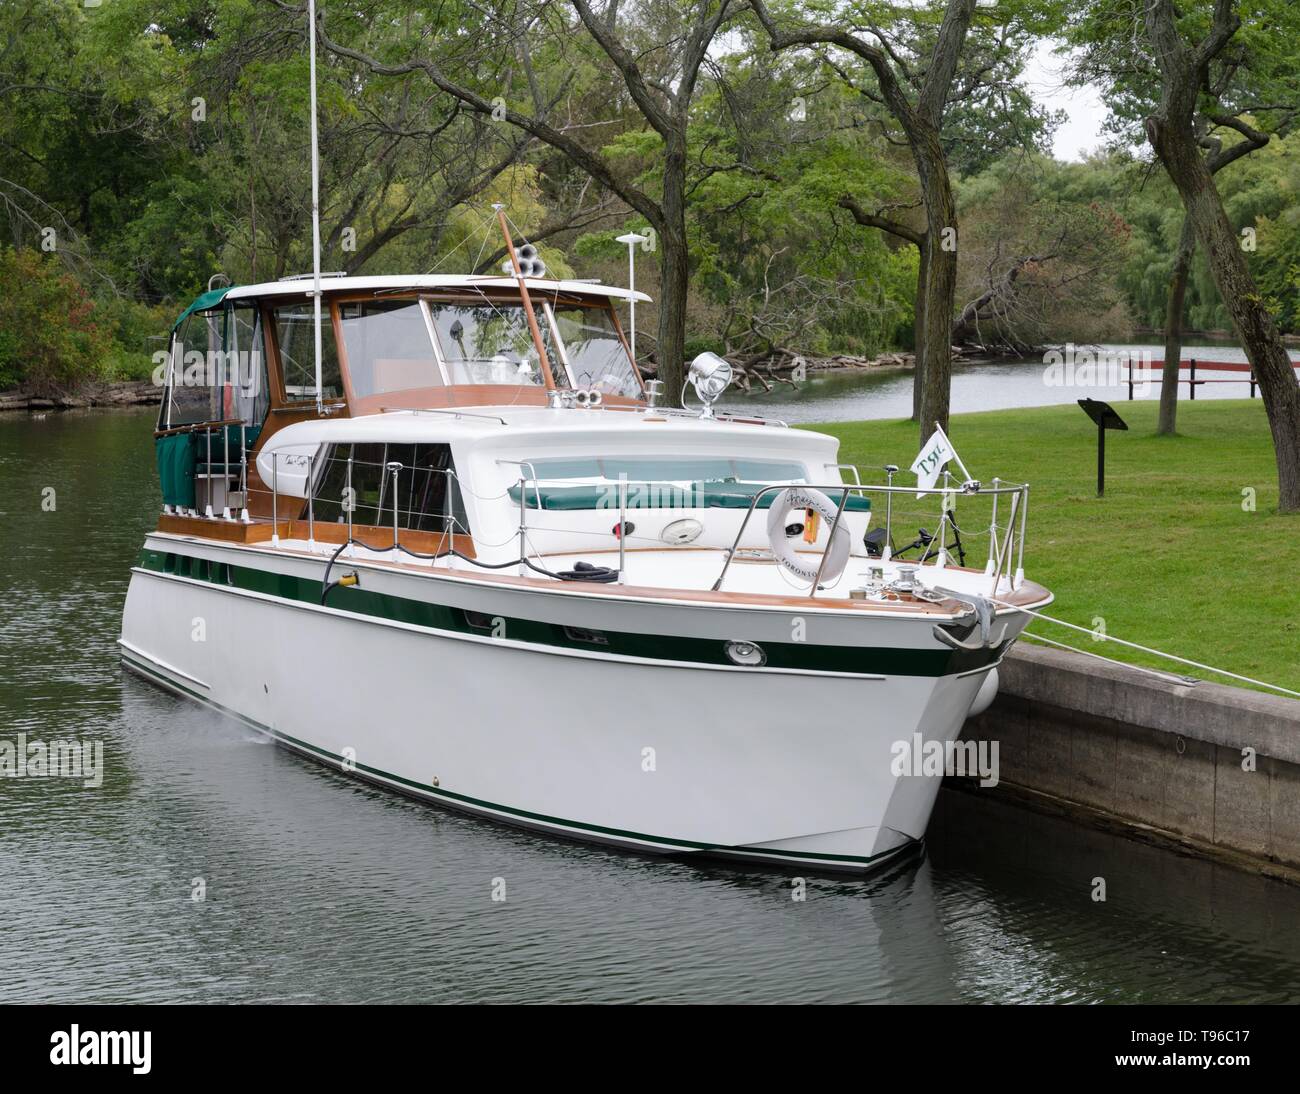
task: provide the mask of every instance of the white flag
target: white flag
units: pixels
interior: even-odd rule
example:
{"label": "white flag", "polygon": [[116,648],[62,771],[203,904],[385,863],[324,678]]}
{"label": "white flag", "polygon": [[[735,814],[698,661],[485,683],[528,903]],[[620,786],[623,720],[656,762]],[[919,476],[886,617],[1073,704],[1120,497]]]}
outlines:
{"label": "white flag", "polygon": [[960,467],[961,462],[942,428],[936,427],[936,430],[925,444],[909,469],[917,475],[918,499],[925,496],[923,492],[933,487],[946,463],[950,460],[956,460]]}

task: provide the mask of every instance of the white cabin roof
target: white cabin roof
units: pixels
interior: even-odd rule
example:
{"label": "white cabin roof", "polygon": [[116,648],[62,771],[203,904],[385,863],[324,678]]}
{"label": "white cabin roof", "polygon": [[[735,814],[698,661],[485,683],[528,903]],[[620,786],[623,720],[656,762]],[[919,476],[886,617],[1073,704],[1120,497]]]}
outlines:
{"label": "white cabin roof", "polygon": [[[518,289],[517,278],[497,275],[480,276],[459,274],[447,275],[321,276],[322,291],[327,293],[458,288]],[[651,297],[639,291],[633,292],[621,287],[582,280],[559,280],[526,278],[525,283],[530,293],[540,296],[556,293],[570,293],[650,303]],[[227,300],[266,296],[311,297],[313,278],[308,275],[287,280],[233,287],[226,295]]]}

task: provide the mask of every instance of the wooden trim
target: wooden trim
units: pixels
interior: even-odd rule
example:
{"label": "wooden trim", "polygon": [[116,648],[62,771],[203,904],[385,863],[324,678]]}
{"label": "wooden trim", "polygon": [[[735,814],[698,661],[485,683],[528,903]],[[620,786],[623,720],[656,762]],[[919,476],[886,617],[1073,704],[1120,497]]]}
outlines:
{"label": "wooden trim", "polygon": [[[309,521],[302,517],[279,520],[274,527],[269,520],[250,523],[167,514],[160,514],[157,531],[193,538],[229,543],[255,544],[268,543],[277,529],[281,539],[309,539]],[[477,557],[472,537],[457,533],[450,535],[419,530],[399,529],[399,543],[410,550],[422,554],[442,554],[451,549],[470,557]],[[353,538],[360,543],[379,548],[392,547],[392,527],[353,525]],[[347,538],[347,524],[316,522],[312,531],[316,542],[341,545]]]}
{"label": "wooden trim", "polygon": [[228,419],[222,420],[192,423],[167,429],[154,431],[154,438],[158,438],[203,430],[215,429],[227,426],[244,424],[242,419]]}
{"label": "wooden trim", "polygon": [[[166,514],[160,514],[157,531],[195,538],[247,544],[269,542],[276,530],[269,521],[246,524],[241,522]],[[277,526],[281,536],[287,536],[293,522],[282,519]]]}
{"label": "wooden trim", "polygon": [[633,370],[643,395],[645,394],[645,382],[640,370],[632,354],[631,348],[623,329],[615,307],[611,298],[605,303],[610,313],[617,333],[632,364]]}
{"label": "wooden trim", "polygon": [[[421,554],[442,554],[452,549],[470,557],[476,556],[472,537],[458,533],[451,534],[399,528],[399,542],[403,547]],[[361,525],[353,525],[353,538],[359,542],[375,548],[392,548],[392,527]],[[316,521],[313,534],[317,542],[341,544],[347,540],[347,524]],[[308,521],[301,517],[288,522],[290,529],[287,538],[307,540],[309,533]]]}

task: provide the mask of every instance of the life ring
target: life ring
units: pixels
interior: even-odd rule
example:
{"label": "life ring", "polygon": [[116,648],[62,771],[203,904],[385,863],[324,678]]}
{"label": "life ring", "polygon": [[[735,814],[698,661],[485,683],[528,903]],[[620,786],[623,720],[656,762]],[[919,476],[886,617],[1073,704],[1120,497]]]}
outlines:
{"label": "life ring", "polygon": [[[835,522],[838,506],[821,491],[805,487],[790,487],[777,494],[768,512],[767,529],[770,546],[774,556],[790,573],[810,583],[816,580],[821,559],[814,555],[800,554],[794,550],[786,533],[787,520],[792,510],[814,510],[830,528]],[[843,572],[850,556],[851,538],[846,522],[842,517],[833,538],[826,550],[824,566],[821,577],[823,583],[835,582]]]}

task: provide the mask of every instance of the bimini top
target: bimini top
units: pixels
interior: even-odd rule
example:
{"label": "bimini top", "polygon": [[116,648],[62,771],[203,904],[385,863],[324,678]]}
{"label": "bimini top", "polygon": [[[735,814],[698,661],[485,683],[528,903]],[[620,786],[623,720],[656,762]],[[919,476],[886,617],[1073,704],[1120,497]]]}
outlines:
{"label": "bimini top", "polygon": [[[454,275],[321,276],[322,292],[375,292],[391,290],[432,290],[463,288],[516,290],[519,281],[511,275]],[[214,308],[227,299],[310,296],[312,289],[311,274],[279,281],[214,289],[201,295],[178,317],[174,326],[178,326],[190,313]],[[571,293],[620,300],[652,301],[648,294],[594,281],[527,278],[525,282],[529,292],[543,296],[553,293]]]}

